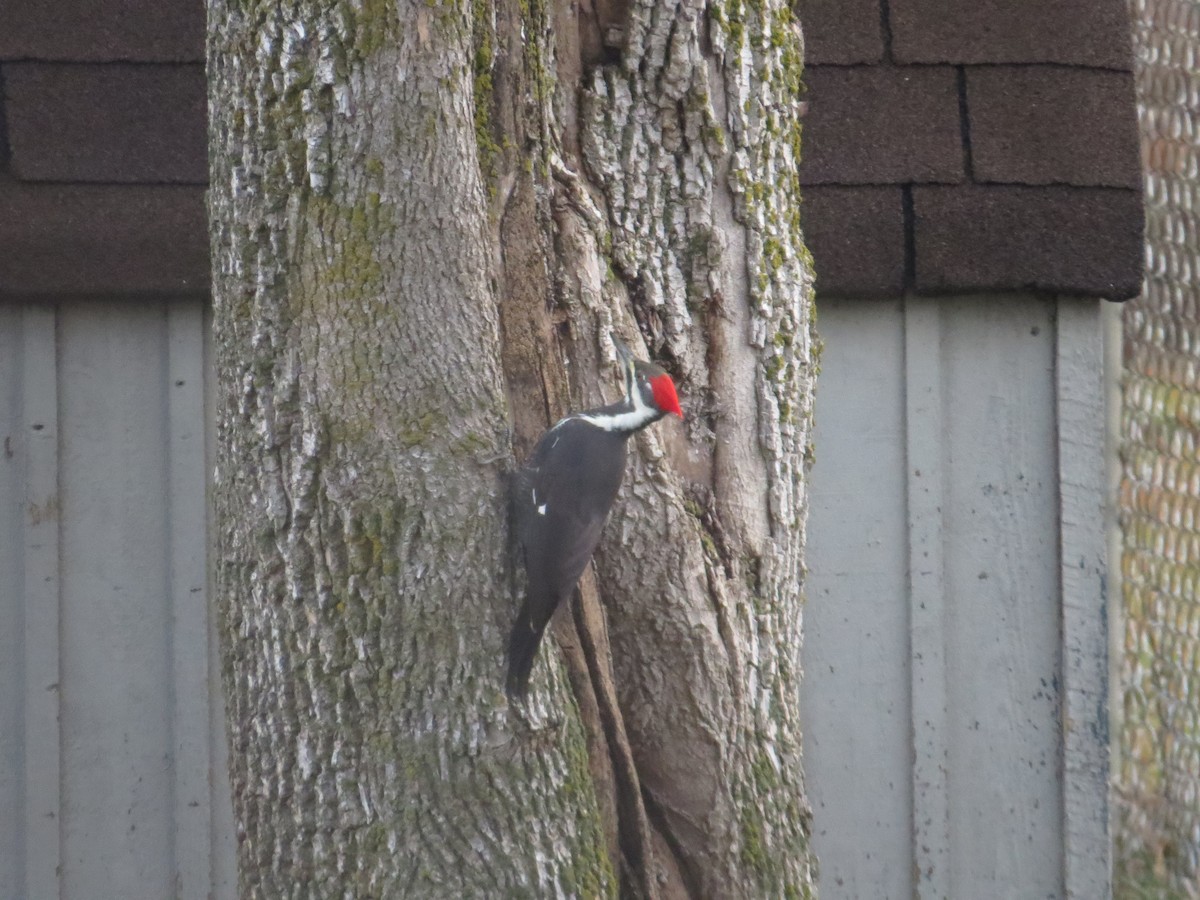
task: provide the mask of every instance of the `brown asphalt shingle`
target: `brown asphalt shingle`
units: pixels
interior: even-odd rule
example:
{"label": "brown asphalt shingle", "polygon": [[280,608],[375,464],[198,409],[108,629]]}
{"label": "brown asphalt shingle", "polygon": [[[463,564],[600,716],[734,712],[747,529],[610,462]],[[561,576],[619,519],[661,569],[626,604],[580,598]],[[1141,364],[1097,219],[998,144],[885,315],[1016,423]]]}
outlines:
{"label": "brown asphalt shingle", "polygon": [[802,177],[806,184],[879,184],[917,182],[929,183],[958,182],[964,178],[957,77],[954,70],[947,67],[809,67],[806,78],[810,111],[805,120]]}
{"label": "brown asphalt shingle", "polygon": [[0,295],[28,296],[49,294],[104,293],[208,294],[210,278],[204,188],[196,186],[92,185],[25,184],[0,176]]}
{"label": "brown asphalt shingle", "polygon": [[[806,32],[809,92],[800,175],[809,197],[801,217],[816,265],[818,294],[853,296],[922,292],[1048,290],[1123,299],[1137,294],[1141,279],[1143,210],[1128,14],[1125,0],[875,0],[800,0],[798,12]],[[897,219],[895,198],[912,197],[912,214]],[[860,193],[873,185],[894,185],[888,194]]]}
{"label": "brown asphalt shingle", "polygon": [[10,63],[3,66],[11,170],[17,178],[30,181],[155,183],[160,182],[205,183],[207,179],[205,119],[205,79],[203,66],[93,65],[89,64],[35,63]]}
{"label": "brown asphalt shingle", "polygon": [[802,26],[806,44],[806,64],[813,65],[873,64],[882,61],[884,55],[883,26],[879,0],[796,0],[796,11]]}
{"label": "brown asphalt shingle", "polygon": [[918,292],[994,292],[1030,289],[1120,299],[1135,295],[1140,288],[1142,248],[1142,199],[1138,192],[1114,188],[999,186],[914,186],[915,287]]}
{"label": "brown asphalt shingle", "polygon": [[0,7],[0,60],[185,62],[203,62],[204,56],[205,6],[201,0],[5,0]]}
{"label": "brown asphalt shingle", "polygon": [[1130,113],[1135,101],[1132,73],[1050,66],[992,66],[967,69],[966,86],[974,176],[978,181],[1023,184],[1062,184],[1138,188],[1141,182],[1138,136],[1134,117]]}
{"label": "brown asphalt shingle", "polygon": [[901,294],[905,287],[905,230],[903,206],[903,188],[896,186],[813,186],[805,189],[802,211],[805,240],[815,260],[819,261],[817,268],[817,295],[826,293],[827,286],[836,286],[841,292],[858,295]]}
{"label": "brown asphalt shingle", "polygon": [[1132,68],[1129,13],[1125,0],[888,0],[894,59],[900,63],[984,64],[989,63],[1049,63],[1128,70]]}
{"label": "brown asphalt shingle", "polygon": [[[813,251],[820,293],[850,295],[1038,289],[1119,297],[1135,295],[1140,282],[1142,213],[1133,92],[1126,0],[798,0],[798,15],[806,34],[810,113],[805,123],[802,179],[808,186],[802,224]],[[192,0],[6,0],[0,20],[0,293],[207,291],[208,273],[202,183],[205,179],[204,3]]]}

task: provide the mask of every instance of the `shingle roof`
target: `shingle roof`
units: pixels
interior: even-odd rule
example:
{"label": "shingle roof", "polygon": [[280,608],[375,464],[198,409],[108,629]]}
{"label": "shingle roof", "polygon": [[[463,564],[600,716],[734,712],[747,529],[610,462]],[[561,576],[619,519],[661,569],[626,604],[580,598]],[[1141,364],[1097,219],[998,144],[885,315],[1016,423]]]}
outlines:
{"label": "shingle roof", "polygon": [[7,0],[0,29],[0,287],[0,297],[73,293],[208,293],[209,270],[204,201],[206,162],[203,4],[193,0]]}
{"label": "shingle roof", "polygon": [[989,292],[1032,289],[1124,299],[1138,294],[1142,270],[1141,180],[1128,15],[1125,0],[809,0],[797,0],[806,37],[808,100],[801,173],[806,186],[805,232],[816,263],[818,294],[864,296],[898,293]]}
{"label": "shingle roof", "polygon": [[[858,295],[1037,288],[1122,298],[1137,294],[1142,266],[1140,174],[1125,0],[797,0],[807,42],[810,112],[805,128],[806,234],[816,260],[820,293]],[[0,43],[0,296],[73,291],[206,292],[209,274],[203,191],[205,180],[203,3],[192,0],[7,0]]]}

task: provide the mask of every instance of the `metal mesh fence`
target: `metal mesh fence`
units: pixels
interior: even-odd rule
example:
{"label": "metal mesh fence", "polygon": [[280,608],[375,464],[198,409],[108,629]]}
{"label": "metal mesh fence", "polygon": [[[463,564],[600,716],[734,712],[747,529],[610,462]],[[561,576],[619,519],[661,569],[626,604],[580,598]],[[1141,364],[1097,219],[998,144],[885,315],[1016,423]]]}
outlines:
{"label": "metal mesh fence", "polygon": [[1146,278],[1141,297],[1124,308],[1124,366],[1120,513],[1123,536],[1122,577],[1124,620],[1119,770],[1116,774],[1118,883],[1126,896],[1148,896],[1130,885],[1158,885],[1159,896],[1200,896],[1200,0],[1130,0],[1146,188]]}

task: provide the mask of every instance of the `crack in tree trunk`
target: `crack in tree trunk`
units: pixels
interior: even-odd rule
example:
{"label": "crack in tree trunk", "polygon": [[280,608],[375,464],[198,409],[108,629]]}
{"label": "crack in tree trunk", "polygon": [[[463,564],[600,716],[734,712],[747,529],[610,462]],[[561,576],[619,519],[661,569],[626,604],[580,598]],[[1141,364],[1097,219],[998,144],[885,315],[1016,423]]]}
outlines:
{"label": "crack in tree trunk", "polygon": [[[608,637],[594,576],[589,566],[573,602],[574,628],[556,627],[554,631],[563,650],[569,678],[587,733],[594,776],[600,779],[597,790],[608,833],[616,835],[614,862],[620,862],[631,895],[655,900],[663,895],[659,889],[660,876],[655,867],[654,839],[642,804],[641,789],[612,678]],[[550,399],[564,396],[565,373],[559,366],[551,373],[546,362],[559,356],[554,352],[552,315],[543,305],[528,302],[530,296],[537,297],[550,286],[529,292],[504,291],[508,304],[503,315],[506,334],[537,335],[529,344],[512,338],[505,353],[510,399],[513,408],[536,408],[533,397],[541,397],[550,414],[543,423],[538,416],[523,422],[513,436],[518,455],[526,455],[546,425],[566,412],[566,404]],[[530,271],[547,271],[538,253],[528,251],[538,243],[525,240],[525,253],[505,254],[505,270],[514,285],[528,285]],[[520,186],[507,200],[504,219],[530,213],[532,192]],[[676,868],[666,863],[664,873]],[[607,797],[614,798],[608,810]]]}
{"label": "crack in tree trunk", "polygon": [[[805,896],[813,887],[799,759],[798,642],[812,384],[811,275],[797,223],[798,42],[785,1],[601,0],[584,9],[566,0],[485,0],[432,7],[418,0],[381,4],[209,0],[216,340],[219,374],[218,580],[244,895],[467,896],[605,896],[619,867],[628,893],[648,897]],[[510,444],[522,461],[545,426],[567,410],[610,400],[615,378],[608,335],[614,329],[677,375],[690,418],[638,436],[623,491],[575,611],[555,622],[575,700],[566,699],[561,666],[539,662],[527,725],[502,699],[500,649],[517,603],[505,586],[504,515],[496,463]]]}
{"label": "crack in tree trunk", "polygon": [[[776,403],[793,403],[808,414],[803,369],[784,369],[786,389],[742,375],[785,364],[791,357],[777,351],[806,331],[804,312],[783,308],[784,337],[762,355],[746,345],[746,332],[775,330],[768,304],[749,316],[736,310],[743,296],[768,290],[797,269],[773,261],[779,273],[763,272],[755,257],[793,241],[768,220],[740,239],[738,219],[755,221],[744,189],[726,194],[719,179],[734,179],[734,168],[721,146],[722,89],[709,96],[701,78],[714,78],[709,29],[696,27],[699,7],[680,2],[658,10],[649,21],[644,6],[620,3],[579,9],[579,40],[557,36],[553,63],[568,94],[583,81],[581,116],[564,119],[561,144],[582,154],[564,166],[553,147],[541,147],[545,173],[536,206],[548,262],[536,266],[547,278],[534,295],[555,298],[546,305],[519,300],[520,314],[538,322],[544,397],[574,397],[576,407],[602,402],[609,369],[603,363],[608,329],[628,330],[631,311],[640,332],[669,355],[687,390],[715,393],[718,399],[693,427],[691,448],[670,434],[642,436],[637,443],[649,464],[638,458],[608,533],[621,526],[622,538],[606,537],[597,568],[613,582],[621,679],[612,679],[618,702],[605,704],[611,650],[606,630],[576,622],[590,676],[588,691],[605,737],[589,743],[594,753],[607,746],[616,799],[623,858],[641,872],[638,891],[655,891],[654,853],[664,871],[676,872],[673,895],[716,895],[733,891],[748,854],[765,863],[763,830],[716,810],[744,803],[726,794],[753,779],[773,781],[781,759],[798,768],[798,733],[758,720],[747,705],[760,703],[767,666],[752,648],[747,669],[742,654],[747,635],[776,629],[764,598],[778,596],[784,609],[795,603],[796,586],[780,574],[763,577],[793,555],[789,537],[803,511],[779,518],[791,499],[776,487],[774,514],[744,504],[771,483],[787,484],[743,430],[745,421],[760,421],[759,441],[788,461],[788,440],[780,441]],[[671,206],[637,207],[630,198],[633,187],[653,194],[660,171],[633,157],[609,158],[615,147],[654,146],[656,126],[681,179],[663,186],[692,220],[684,237],[662,232]],[[691,657],[674,687],[643,665],[646,635],[660,634],[665,623],[677,644],[673,652]],[[721,745],[744,748],[774,733],[784,738],[767,763],[724,756]],[[702,315],[708,331],[698,343],[690,340],[685,294],[707,292]],[[650,586],[687,601],[658,611],[628,604]],[[720,687],[694,721],[686,721],[692,698],[681,689],[688,682]],[[613,61],[611,35],[596,30],[621,30],[627,53],[643,53],[635,72]],[[652,823],[641,802],[642,795],[669,797]],[[694,766],[681,769],[666,747],[689,746]],[[546,322],[548,306],[563,313],[566,333]],[[632,548],[658,545],[663,559],[646,559]],[[792,668],[783,660],[785,679],[768,690],[790,690]],[[644,91],[650,112],[636,115],[630,107]],[[562,2],[554,19],[560,28],[574,13]],[[545,359],[572,360],[570,372],[557,365],[548,371]],[[764,875],[764,884],[788,884],[791,876]],[[707,462],[694,452],[696,436],[707,445]],[[779,787],[781,802],[794,790],[783,775]],[[794,804],[795,825],[803,833],[805,812]],[[540,428],[516,443],[526,453]],[[636,710],[633,733],[621,708]],[[724,126],[737,133],[742,109]],[[685,583],[688,572],[705,573],[697,584]],[[668,95],[658,113],[652,93]],[[567,410],[560,402],[543,426]],[[571,672],[578,695],[584,674]],[[645,684],[667,685],[647,696]]]}
{"label": "crack in tree trunk", "polygon": [[596,698],[617,785],[617,799],[622,857],[629,873],[634,896],[651,900],[659,898],[659,878],[656,870],[650,824],[643,803],[640,781],[619,705],[613,680],[606,624],[594,572],[590,567],[581,580],[574,605],[575,623],[582,641],[592,689]]}

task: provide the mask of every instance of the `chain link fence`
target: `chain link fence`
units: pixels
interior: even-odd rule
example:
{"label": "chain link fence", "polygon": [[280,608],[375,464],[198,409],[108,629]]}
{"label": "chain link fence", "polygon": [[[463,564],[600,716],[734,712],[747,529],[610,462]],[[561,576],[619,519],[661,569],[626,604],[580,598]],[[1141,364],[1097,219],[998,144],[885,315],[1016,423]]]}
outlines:
{"label": "chain link fence", "polygon": [[1119,769],[1116,773],[1118,897],[1200,897],[1200,0],[1130,0],[1146,193],[1146,278],[1141,298],[1125,306],[1120,520],[1123,533],[1122,580],[1124,619]]}

